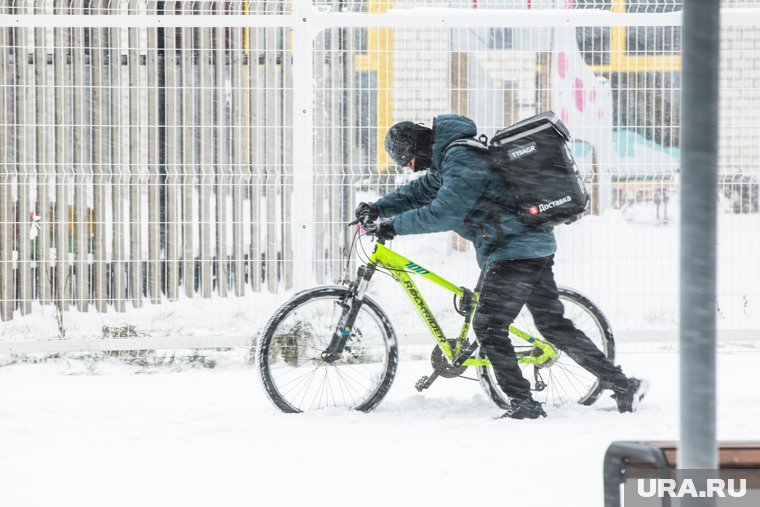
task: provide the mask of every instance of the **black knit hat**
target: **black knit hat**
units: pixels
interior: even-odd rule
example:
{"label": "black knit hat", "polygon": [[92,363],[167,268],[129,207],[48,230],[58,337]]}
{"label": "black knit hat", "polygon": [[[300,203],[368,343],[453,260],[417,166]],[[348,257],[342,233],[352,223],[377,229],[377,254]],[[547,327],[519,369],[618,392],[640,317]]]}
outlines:
{"label": "black knit hat", "polygon": [[407,165],[411,159],[415,157],[415,171],[429,169],[432,159],[433,131],[429,127],[409,121],[404,121],[395,124],[391,127],[386,135],[384,143],[385,149],[388,154],[395,163],[403,167]]}

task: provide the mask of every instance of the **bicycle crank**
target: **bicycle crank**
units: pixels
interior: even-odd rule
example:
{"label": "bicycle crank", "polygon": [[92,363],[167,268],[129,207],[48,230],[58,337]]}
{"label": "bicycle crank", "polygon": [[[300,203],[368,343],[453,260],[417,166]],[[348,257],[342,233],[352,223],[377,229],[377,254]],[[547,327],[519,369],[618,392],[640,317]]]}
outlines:
{"label": "bicycle crank", "polygon": [[[438,377],[449,378],[459,377],[467,368],[467,366],[455,366],[449,363],[443,352],[439,347],[435,347],[431,355],[431,365],[433,368],[433,373],[428,376],[424,376],[419,379],[415,385],[416,391],[421,392],[430,387]],[[456,344],[452,343],[452,347]]]}
{"label": "bicycle crank", "polygon": [[[467,366],[455,366],[449,363],[443,352],[439,347],[435,347],[431,355],[431,365],[433,368],[434,372],[438,373],[441,377],[448,378],[452,378],[460,376],[467,368]],[[451,343],[452,349],[456,344]]]}

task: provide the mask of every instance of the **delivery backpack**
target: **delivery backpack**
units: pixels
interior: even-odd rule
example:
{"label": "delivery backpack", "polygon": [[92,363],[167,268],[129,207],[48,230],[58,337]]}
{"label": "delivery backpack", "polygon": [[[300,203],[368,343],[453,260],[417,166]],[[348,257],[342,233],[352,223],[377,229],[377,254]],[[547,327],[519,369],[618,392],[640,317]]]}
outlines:
{"label": "delivery backpack", "polygon": [[573,222],[583,215],[590,200],[569,145],[570,134],[567,128],[553,112],[545,112],[497,131],[489,143],[482,135],[480,141],[473,139],[462,139],[451,143],[447,147],[466,145],[483,150],[487,149],[491,159],[492,170],[498,173],[512,189],[516,198],[516,214],[526,226],[548,230],[556,225]]}

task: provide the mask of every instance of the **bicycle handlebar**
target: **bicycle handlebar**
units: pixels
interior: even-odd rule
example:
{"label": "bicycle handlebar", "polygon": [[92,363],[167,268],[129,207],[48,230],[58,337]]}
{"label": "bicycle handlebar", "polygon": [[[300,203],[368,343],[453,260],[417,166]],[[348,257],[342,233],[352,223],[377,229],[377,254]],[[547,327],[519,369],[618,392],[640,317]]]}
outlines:
{"label": "bicycle handlebar", "polygon": [[[348,223],[349,227],[356,225],[358,225],[363,228],[372,223],[374,223],[374,221],[368,219],[368,217],[362,217],[352,221]],[[385,244],[385,240],[375,238],[377,243],[381,244]],[[375,234],[371,233],[366,233],[370,235],[375,236]]]}

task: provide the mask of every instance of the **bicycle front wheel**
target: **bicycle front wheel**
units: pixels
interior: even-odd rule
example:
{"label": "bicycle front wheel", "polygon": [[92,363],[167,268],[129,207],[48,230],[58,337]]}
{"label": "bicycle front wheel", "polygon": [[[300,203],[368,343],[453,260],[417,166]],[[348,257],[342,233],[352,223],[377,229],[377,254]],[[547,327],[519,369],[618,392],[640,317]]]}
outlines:
{"label": "bicycle front wheel", "polygon": [[[552,363],[542,366],[527,365],[521,366],[524,376],[531,384],[534,399],[550,406],[559,406],[569,403],[591,405],[598,399],[603,390],[597,377],[580,366],[566,354],[556,348],[557,357]],[[605,355],[610,361],[614,363],[614,340],[610,325],[601,310],[586,297],[571,289],[558,288],[559,297],[564,307],[564,317],[572,321],[574,326],[585,334]],[[477,368],[478,378],[485,393],[501,408],[509,407],[509,397],[499,388],[492,367],[486,366]],[[544,339],[537,329],[527,308],[524,308],[513,324],[519,329],[539,338]],[[511,337],[515,351],[526,351],[526,342],[517,337]]]}
{"label": "bicycle front wheel", "polygon": [[282,411],[292,413],[335,407],[349,408],[367,412],[373,409],[385,396],[394,378],[398,361],[398,349],[395,334],[387,316],[373,300],[365,296],[341,357],[330,363],[321,357],[330,342],[343,311],[348,289],[340,286],[325,286],[307,290],[297,294],[276,311],[259,335],[256,348],[257,362],[261,379],[270,400]]}

